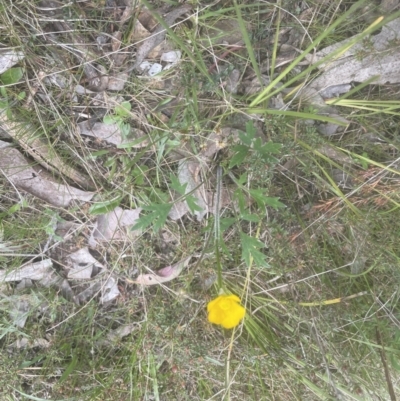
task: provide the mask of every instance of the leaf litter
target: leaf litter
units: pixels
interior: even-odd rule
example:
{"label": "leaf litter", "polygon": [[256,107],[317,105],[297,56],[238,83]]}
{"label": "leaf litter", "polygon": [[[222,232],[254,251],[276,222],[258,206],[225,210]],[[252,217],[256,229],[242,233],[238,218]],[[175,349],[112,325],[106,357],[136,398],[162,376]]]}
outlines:
{"label": "leaf litter", "polygon": [[[67,255],[67,277],[56,277],[50,260],[24,266],[14,271],[0,273],[0,281],[13,282],[34,280],[48,284],[54,283],[66,299],[81,305],[96,297],[105,305],[119,297],[118,278],[109,271],[106,263],[102,264],[93,256],[86,246]],[[135,21],[134,42],[142,41],[137,50],[135,63],[122,72],[112,70],[125,62],[125,55],[121,54],[121,31],[114,32],[112,42],[109,56],[115,64],[108,71],[94,62],[98,55],[84,56],[81,51],[72,50],[76,61],[85,65],[84,72],[85,77],[79,97],[108,90],[120,91],[130,80],[130,71],[140,72],[142,64],[155,53],[160,59],[162,69],[176,65],[181,57],[175,49],[158,48],[165,39],[166,29],[153,18],[148,25]],[[180,219],[188,213],[193,213],[199,222],[209,213],[215,213],[215,194],[208,182],[213,173],[210,163],[217,152],[225,148],[224,139],[238,137],[233,128],[224,126],[222,135],[214,132],[207,137],[206,143],[195,156],[191,150],[175,152],[174,161],[177,165],[177,174],[180,185],[185,186],[184,196],[193,196],[200,210],[193,209],[187,200],[175,202],[169,216],[173,220]],[[12,170],[18,170],[16,165],[8,163],[1,164],[3,170],[14,185],[50,202],[54,205],[69,208],[73,200],[90,201],[94,194],[56,183],[49,185],[50,191],[39,189],[45,180],[40,177],[21,154],[10,152],[9,145],[3,143],[0,152],[7,148],[6,153],[0,153],[0,163],[3,154],[16,159],[24,172],[20,176]],[[128,210],[117,207],[114,211],[98,216],[87,244],[93,248],[117,242],[133,241],[142,232],[129,229],[136,224],[141,212],[140,208]],[[251,96],[269,83],[269,78],[265,75],[261,84],[252,71],[243,72],[235,68],[222,84],[229,93],[244,93]],[[87,120],[77,124],[79,134],[95,137],[116,146],[125,143],[118,124],[107,125],[98,121],[91,126]],[[154,272],[141,274],[131,282],[145,286],[164,284],[178,277],[191,261],[189,257],[177,263]],[[18,139],[13,123],[3,117],[3,122],[12,138],[18,141],[34,159],[50,170],[49,147],[42,142],[30,142]],[[330,73],[325,76],[335,77],[332,85],[342,85],[321,97],[321,89],[329,81],[316,81],[315,91],[320,97],[313,102],[321,107],[321,112],[327,112],[323,98],[348,90],[348,75],[338,80],[335,74]],[[227,29],[221,24],[216,26],[214,45],[240,44],[241,36],[233,37],[240,30],[229,24]],[[90,189],[92,185],[84,175],[59,162],[56,170],[62,175],[66,174],[70,179],[82,187]],[[13,322],[21,328],[25,325],[28,309],[22,301],[14,307]],[[166,14],[162,19],[170,28],[179,17],[190,11],[190,6],[182,6]],[[111,344],[134,330],[135,325],[124,325],[110,333],[105,344]],[[34,342],[21,341],[13,346],[17,348],[48,346],[48,340],[39,339]],[[397,79],[396,60],[389,59],[393,74],[389,74],[388,70],[380,70],[382,79]],[[4,64],[9,68],[25,56],[21,53],[12,53],[10,61],[0,59],[0,67]],[[221,208],[232,204],[230,190],[222,189]],[[133,14],[133,7],[127,7],[119,14],[121,25]],[[293,60],[294,54],[282,56],[277,64],[278,68]],[[70,81],[60,74],[57,81],[60,87],[68,88]],[[276,108],[284,109],[287,105],[281,99],[275,102]],[[322,148],[321,153],[332,155],[332,149]],[[340,154],[336,151],[333,157],[339,161],[343,161]],[[341,118],[332,107],[329,114]],[[75,34],[71,41],[79,44],[79,39]],[[333,127],[325,135],[331,135],[337,131]],[[32,148],[45,150],[38,153],[31,152]],[[63,29],[73,31],[74,27],[67,25]],[[63,47],[61,42],[53,41],[55,45]],[[85,97],[92,104],[94,97]],[[37,179],[27,184],[23,182],[32,179]],[[177,194],[175,200],[183,195]],[[64,198],[68,192],[70,198]],[[138,130],[145,137],[144,131]],[[222,66],[219,71],[224,72]]]}
{"label": "leaf litter", "polygon": [[73,200],[77,200],[87,202],[93,198],[94,193],[81,190],[68,185],[58,183],[50,179],[50,177],[45,177],[31,167],[30,164],[18,150],[8,147],[2,147],[0,150],[0,168],[2,172],[10,182],[18,188],[23,190],[55,206],[62,207],[68,207]]}

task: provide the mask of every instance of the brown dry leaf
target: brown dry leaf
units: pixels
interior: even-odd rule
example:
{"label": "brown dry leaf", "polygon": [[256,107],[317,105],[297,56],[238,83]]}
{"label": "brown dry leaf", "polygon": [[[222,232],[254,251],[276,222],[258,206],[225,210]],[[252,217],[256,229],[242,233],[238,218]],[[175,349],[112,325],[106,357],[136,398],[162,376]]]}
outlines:
{"label": "brown dry leaf", "polygon": [[74,181],[84,188],[91,189],[93,188],[93,183],[80,172],[65,163],[51,147],[50,145],[37,138],[33,138],[33,134],[37,132],[37,129],[31,125],[27,124],[26,126],[10,121],[9,120],[5,112],[0,112],[0,124],[3,130],[19,144],[27,152],[39,163],[44,166],[47,170],[67,177]]}
{"label": "brown dry leaf", "polygon": [[27,264],[15,270],[9,271],[0,270],[0,282],[5,282],[20,281],[24,279],[37,280],[41,280],[47,276],[51,273],[52,261],[49,259],[45,259],[39,262]]}
{"label": "brown dry leaf", "polygon": [[[393,42],[400,39],[400,17],[384,26],[379,34],[369,37],[369,45],[367,50],[365,44],[366,39],[356,44],[349,49],[337,58],[317,67],[325,72],[315,79],[312,84],[313,89],[320,90],[326,88],[332,85],[344,84],[348,84],[352,82],[363,82],[375,76],[374,84],[400,83],[400,60],[397,49],[393,47]],[[353,37],[321,50],[317,52],[314,62],[320,60],[354,39]]]}
{"label": "brown dry leaf", "polygon": [[122,33],[119,31],[117,31],[112,34],[111,42],[111,46],[112,52],[117,52],[120,48],[122,43],[121,41],[122,37]]}
{"label": "brown dry leaf", "polygon": [[116,279],[112,277],[108,277],[104,284],[102,285],[101,290],[100,303],[103,304],[110,302],[117,298],[119,296],[120,292],[118,288],[118,284]]}
{"label": "brown dry leaf", "polygon": [[33,296],[23,295],[21,296],[12,296],[7,298],[8,303],[7,308],[9,314],[12,320],[13,325],[22,328],[24,327],[29,314],[37,301]]}
{"label": "brown dry leaf", "polygon": [[[205,172],[208,168],[209,162],[218,151],[226,147],[227,143],[226,139],[232,134],[232,128],[223,128],[217,132],[213,132],[208,136],[195,160],[183,147],[171,155],[174,161],[179,161],[178,172],[178,179],[181,185],[186,185],[185,194],[191,193],[197,200],[197,204],[202,210],[197,210],[193,213],[200,222],[208,212],[215,213],[214,196],[211,192],[207,190],[201,180],[200,173]],[[168,216],[173,220],[177,220],[184,216],[190,210],[186,201],[175,202]],[[173,194],[174,199],[180,198],[178,194]]]}
{"label": "brown dry leaf", "polygon": [[317,148],[317,152],[318,151],[330,159],[334,160],[339,163],[343,165],[350,165],[355,164],[355,161],[349,156],[343,152],[340,151],[334,147],[328,144],[323,144]]}
{"label": "brown dry leaf", "polygon": [[227,19],[221,19],[211,26],[206,28],[204,33],[206,38],[201,40],[202,44],[207,47],[211,44],[216,45],[223,44],[227,44],[232,45],[242,41],[243,38],[238,20],[235,18],[230,19],[226,18]]}
{"label": "brown dry leaf", "polygon": [[113,76],[109,76],[108,85],[107,89],[113,91],[121,91],[124,87],[129,78],[129,74],[125,72]]}
{"label": "brown dry leaf", "polygon": [[115,299],[120,294],[117,283],[116,279],[110,276],[106,278],[104,277],[100,280],[92,284],[87,288],[81,292],[75,297],[78,303],[81,305],[88,301],[90,299],[99,295],[100,293],[100,302],[103,304],[111,301]]}
{"label": "brown dry leaf", "polygon": [[22,349],[43,348],[49,348],[51,344],[48,340],[41,338],[30,340],[28,338],[24,337],[22,338],[17,340],[9,345],[8,346],[9,350],[14,348],[19,350]]}
{"label": "brown dry leaf", "polygon": [[[140,65],[154,48],[162,43],[166,34],[166,30],[160,23],[159,25],[151,35],[151,36],[142,43],[138,49],[136,53],[136,60],[132,67],[128,68],[129,71],[138,69]],[[169,27],[181,16],[186,13],[191,9],[191,5],[184,5],[164,15],[164,21]]]}
{"label": "brown dry leaf", "polygon": [[[178,201],[174,202],[172,207],[168,215],[168,217],[175,221],[181,218],[187,213],[189,212],[189,208],[186,202],[184,201]],[[181,196],[178,194],[176,194],[176,198],[178,198]]]}
{"label": "brown dry leaf", "polygon": [[134,25],[133,31],[131,36],[130,41],[134,43],[140,42],[150,36],[150,33],[151,29],[146,29],[140,21],[140,19],[136,19]]}
{"label": "brown dry leaf", "polygon": [[225,84],[225,90],[229,93],[235,94],[237,93],[240,79],[240,71],[237,69],[235,69],[231,71],[231,73],[227,76]]}
{"label": "brown dry leaf", "polygon": [[93,257],[90,253],[87,247],[85,247],[73,253],[69,254],[67,258],[68,265],[68,279],[90,279],[94,275],[99,274],[105,267]]}
{"label": "brown dry leaf", "polygon": [[99,281],[93,283],[88,287],[75,296],[74,294],[74,298],[75,302],[79,305],[83,305],[85,303],[90,299],[96,296],[100,293],[102,285],[103,284]]}
{"label": "brown dry leaf", "polygon": [[130,5],[127,5],[119,21],[121,25],[128,21],[131,16],[132,16],[134,11],[134,7],[132,6],[133,2],[129,2]]}
{"label": "brown dry leaf", "polygon": [[[121,38],[122,40],[122,33],[121,31],[117,31],[112,34],[111,42],[111,46],[112,52],[110,56],[110,57],[113,61],[113,65],[114,67],[118,67],[122,65],[125,61],[128,55],[126,52],[121,52],[117,51],[120,49],[122,43]],[[108,81],[108,82],[108,89],[110,84]]]}
{"label": "brown dry leaf", "polygon": [[245,80],[241,82],[239,86],[238,91],[240,94],[244,94],[248,96],[253,95],[260,92],[261,89],[266,86],[270,83],[270,80],[268,76],[263,74],[261,77],[262,81],[261,85],[260,82],[257,77],[253,77]]}
{"label": "brown dry leaf", "polygon": [[191,256],[171,266],[166,267],[161,269],[154,273],[144,274],[140,274],[134,282],[141,285],[148,286],[152,285],[161,284],[172,280],[179,276],[182,271],[188,264],[192,256]]}
{"label": "brown dry leaf", "polygon": [[96,342],[97,346],[113,346],[120,342],[121,339],[127,336],[132,333],[135,329],[139,327],[137,323],[131,323],[133,324],[129,324],[123,325],[114,330],[110,331],[105,339],[101,339]]}
{"label": "brown dry leaf", "polygon": [[[338,111],[334,107],[326,105],[325,101],[317,90],[312,87],[306,87],[301,90],[301,97],[304,104],[311,105],[316,109],[318,114],[328,116],[346,124],[350,124],[350,122],[338,114]],[[317,130],[320,134],[328,136],[332,136],[341,131],[344,127],[340,125],[330,122],[326,123],[318,123]]]}
{"label": "brown dry leaf", "polygon": [[97,122],[91,127],[89,121],[84,121],[77,124],[78,129],[80,134],[89,136],[94,137],[98,139],[104,140],[109,143],[116,145],[121,144],[122,140],[121,130],[117,124],[111,124],[109,125],[101,122]]}
{"label": "brown dry leaf", "polygon": [[154,16],[154,13],[158,12],[161,14],[163,13],[162,9],[152,10],[150,13],[150,10],[146,7],[142,7],[137,19],[140,22],[144,29],[150,32],[154,30],[158,24],[158,22]]}
{"label": "brown dry leaf", "polygon": [[90,201],[95,194],[92,192],[86,192],[70,186],[57,183],[41,177],[34,169],[30,167],[30,164],[20,152],[13,148],[2,147],[5,142],[0,141],[0,168],[2,172],[13,185],[28,192],[37,197],[55,206],[62,207],[68,207],[72,200]]}
{"label": "brown dry leaf", "polygon": [[185,194],[191,193],[197,200],[197,204],[202,210],[195,210],[194,213],[198,221],[201,221],[208,212],[207,197],[204,186],[201,182],[200,173],[201,168],[201,164],[198,162],[185,159],[179,162],[178,173],[177,175],[180,183],[182,185],[186,184]]}
{"label": "brown dry leaf", "polygon": [[147,135],[142,131],[138,129],[131,129],[130,137],[123,141],[121,130],[118,124],[106,124],[102,122],[96,122],[92,127],[88,121],[84,121],[77,124],[78,129],[80,134],[89,136],[106,141],[107,142],[114,145],[120,145],[124,143],[132,142],[141,138],[144,140],[131,146],[134,148],[142,148],[148,146],[149,141]]}
{"label": "brown dry leaf", "polygon": [[4,50],[0,51],[0,74],[4,73],[6,71],[12,67],[20,61],[24,59],[25,55],[21,52],[14,50],[6,49],[8,50]]}
{"label": "brown dry leaf", "polygon": [[128,210],[124,210],[119,207],[113,210],[113,211],[103,215],[99,215],[96,222],[95,227],[89,240],[89,245],[92,247],[96,247],[98,241],[104,241],[119,240],[132,239],[139,235],[140,230],[132,231],[128,229],[136,223],[142,209],[140,208]]}

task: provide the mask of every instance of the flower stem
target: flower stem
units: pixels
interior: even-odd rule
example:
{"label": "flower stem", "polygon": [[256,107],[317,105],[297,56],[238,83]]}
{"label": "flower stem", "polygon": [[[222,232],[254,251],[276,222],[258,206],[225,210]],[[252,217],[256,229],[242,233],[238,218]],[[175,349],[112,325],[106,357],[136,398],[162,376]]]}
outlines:
{"label": "flower stem", "polygon": [[215,237],[215,250],[216,254],[217,274],[217,281],[218,289],[221,290],[223,286],[222,281],[222,268],[221,264],[219,244],[220,238],[220,218],[219,214],[220,204],[221,191],[222,171],[222,167],[218,165],[217,170],[217,179],[216,198],[216,202],[215,209],[216,207],[215,216],[215,225],[214,229]]}

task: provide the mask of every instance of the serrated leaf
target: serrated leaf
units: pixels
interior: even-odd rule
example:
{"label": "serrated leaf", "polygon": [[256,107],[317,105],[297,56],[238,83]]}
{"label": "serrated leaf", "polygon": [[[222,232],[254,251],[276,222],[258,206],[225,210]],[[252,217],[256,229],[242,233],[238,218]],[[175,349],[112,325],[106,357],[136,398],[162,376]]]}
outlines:
{"label": "serrated leaf", "polygon": [[275,154],[280,153],[282,145],[277,143],[269,142],[268,142],[261,146],[255,146],[255,148],[254,148],[264,161],[268,163],[276,163],[278,160],[273,156],[271,155]]}
{"label": "serrated leaf", "polygon": [[221,218],[220,221],[220,231],[222,232],[226,230],[234,224],[236,220],[235,218]]}
{"label": "serrated leaf", "polygon": [[234,199],[238,202],[238,206],[241,214],[245,213],[246,207],[246,199],[244,195],[242,190],[239,187],[234,193]]}
{"label": "serrated leaf", "polygon": [[234,167],[234,166],[238,166],[242,164],[247,155],[249,151],[249,147],[244,145],[237,145],[232,149],[236,152],[235,153],[232,157],[228,167],[230,169]]}
{"label": "serrated leaf", "polygon": [[254,138],[256,133],[256,128],[255,128],[252,120],[249,120],[246,124],[246,133],[250,136]]}
{"label": "serrated leaf", "polygon": [[259,207],[261,207],[265,206],[267,197],[266,197],[264,193],[266,191],[263,189],[250,189],[249,192],[250,196],[254,199]]}
{"label": "serrated leaf", "polygon": [[187,182],[182,184],[181,184],[179,180],[175,175],[171,174],[170,175],[170,187],[181,195],[184,195],[188,184]]}
{"label": "serrated leaf", "polygon": [[243,144],[249,147],[251,146],[253,141],[254,137],[244,132],[239,132],[238,137],[239,135],[239,138]]}
{"label": "serrated leaf", "polygon": [[221,237],[218,243],[221,251],[224,255],[225,254],[228,259],[230,260],[234,259],[232,257],[232,252],[228,248],[223,240],[223,238]]}
{"label": "serrated leaf", "polygon": [[264,189],[253,189],[249,190],[249,192],[252,197],[257,203],[259,207],[268,206],[272,207],[276,209],[287,207],[281,202],[280,202],[278,197],[269,197],[264,195]]}
{"label": "serrated leaf", "polygon": [[247,266],[251,266],[252,259],[258,267],[270,267],[266,260],[266,255],[259,251],[260,248],[264,248],[266,246],[256,238],[250,236],[240,231],[240,236],[242,248],[242,260],[244,260]]}
{"label": "serrated leaf", "polygon": [[5,85],[10,85],[15,84],[19,82],[23,76],[23,69],[20,67],[15,67],[9,69],[0,76],[0,78],[1,82]]}
{"label": "serrated leaf", "polygon": [[188,195],[185,199],[188,206],[192,214],[193,213],[197,211],[203,211],[203,208],[199,206],[197,202],[199,200],[192,195]]}
{"label": "serrated leaf", "polygon": [[147,206],[145,206],[141,209],[152,212],[139,218],[137,222],[130,230],[144,229],[152,225],[154,230],[158,231],[165,223],[169,213],[173,205],[174,204],[167,203],[165,204],[154,204]]}
{"label": "serrated leaf", "polygon": [[105,214],[110,212],[114,210],[115,208],[119,206],[122,200],[122,197],[119,197],[108,201],[98,202],[92,205],[89,210],[89,213],[93,215]]}
{"label": "serrated leaf", "polygon": [[241,174],[239,178],[238,177],[237,181],[240,185],[244,185],[247,182],[248,178],[248,174],[246,173],[242,173],[244,174]]}
{"label": "serrated leaf", "polygon": [[276,209],[283,208],[284,208],[287,206],[281,202],[280,202],[278,197],[266,197],[265,200],[266,205],[272,207]]}
{"label": "serrated leaf", "polygon": [[260,153],[265,154],[269,153],[276,154],[280,152],[282,147],[282,145],[278,143],[271,142],[267,142],[258,150]]}
{"label": "serrated leaf", "polygon": [[260,220],[259,216],[253,214],[249,214],[245,213],[240,216],[242,220],[253,222],[259,222]]}

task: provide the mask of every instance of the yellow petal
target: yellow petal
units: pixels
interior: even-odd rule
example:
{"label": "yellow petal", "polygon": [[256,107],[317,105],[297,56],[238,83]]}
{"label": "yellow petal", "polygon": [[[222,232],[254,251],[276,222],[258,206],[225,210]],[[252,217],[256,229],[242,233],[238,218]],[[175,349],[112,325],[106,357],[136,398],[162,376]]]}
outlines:
{"label": "yellow petal", "polygon": [[226,315],[222,322],[220,324],[225,328],[229,329],[234,327],[238,325],[245,315],[245,308],[240,305],[235,305],[234,309],[230,311],[230,313]]}
{"label": "yellow petal", "polygon": [[219,301],[219,298],[221,297],[218,297],[208,303],[207,308],[208,311],[212,310]]}
{"label": "yellow petal", "polygon": [[216,298],[208,303],[207,307],[208,313],[208,320],[212,323],[222,325],[223,327],[228,329],[237,326],[243,318],[245,314],[245,309],[240,303],[240,298],[235,295],[221,295]]}
{"label": "yellow petal", "polygon": [[221,324],[225,317],[219,310],[213,310],[209,312],[208,316],[208,320],[210,323],[217,324]]}

